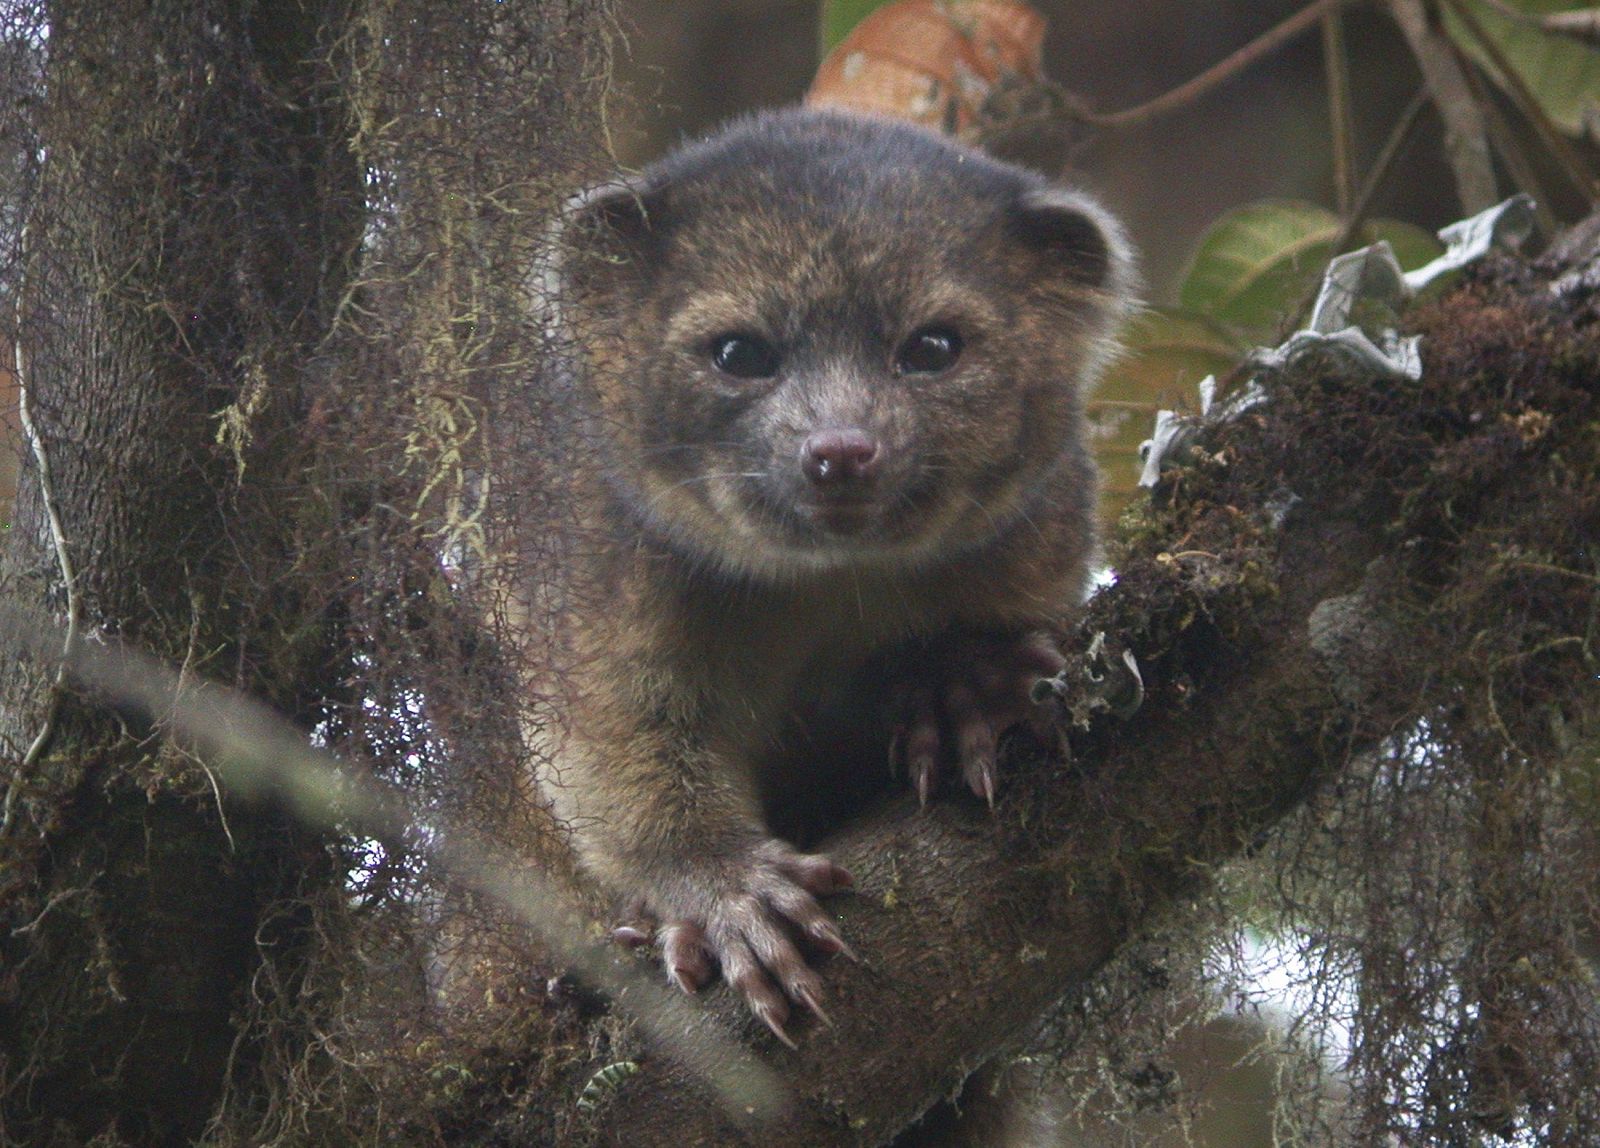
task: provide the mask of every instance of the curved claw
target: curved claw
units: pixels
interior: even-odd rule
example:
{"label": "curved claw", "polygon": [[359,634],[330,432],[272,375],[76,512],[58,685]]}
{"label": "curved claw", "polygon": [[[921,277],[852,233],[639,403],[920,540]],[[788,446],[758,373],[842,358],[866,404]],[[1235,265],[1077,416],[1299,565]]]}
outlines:
{"label": "curved claw", "polygon": [[841,953],[854,962],[859,963],[858,959],[837,929],[831,922],[825,920],[806,926],[806,935],[814,947],[828,954]]}
{"label": "curved claw", "polygon": [[611,934],[612,940],[629,948],[636,948],[649,943],[652,938],[649,931],[630,925],[620,925],[613,928]]}
{"label": "curved claw", "polygon": [[984,762],[966,771],[966,777],[969,787],[975,795],[984,799],[990,811],[994,812],[995,806],[996,780],[992,763]]}
{"label": "curved claw", "polygon": [[669,979],[683,991],[692,994],[711,980],[711,968],[707,953],[707,942],[704,932],[697,926],[688,922],[676,922],[661,929],[661,943],[664,963]]}
{"label": "curved claw", "polygon": [[782,1018],[772,1015],[774,1011],[763,1005],[752,1005],[752,1009],[755,1014],[783,1044],[793,1051],[799,1052],[798,1044],[788,1035],[783,1026],[782,1019],[786,1019],[786,1014]]}
{"label": "curved claw", "polygon": [[889,750],[897,763],[901,760],[924,808],[939,783],[941,771],[958,771],[970,790],[994,809],[998,785],[997,759],[999,735],[1024,722],[1036,731],[1049,722],[1031,696],[1037,680],[1058,673],[1066,661],[1053,638],[1041,630],[1011,637],[999,636],[954,637],[929,663],[926,671],[933,680],[895,687],[891,692],[899,718]]}
{"label": "curved claw", "polygon": [[[820,854],[802,854],[774,838],[749,842],[742,851],[724,855],[716,864],[678,874],[667,888],[677,890],[675,911],[665,913],[657,900],[639,907],[639,918],[653,927],[669,980],[691,994],[711,981],[719,967],[723,978],[784,1045],[797,1048],[786,1029],[792,1003],[802,1006],[826,1026],[834,1024],[822,1004],[823,984],[807,962],[807,954],[842,952],[857,960],[816,898],[852,887],[852,873]],[[637,941],[649,933],[631,923],[615,930],[617,936]]]}
{"label": "curved claw", "polygon": [[898,746],[903,755],[908,775],[918,794],[921,806],[925,807],[932,792],[937,775],[940,753],[939,723],[932,691],[924,687],[912,692],[910,716]]}
{"label": "curved claw", "polygon": [[790,991],[792,996],[816,1016],[820,1022],[829,1028],[835,1028],[834,1023],[817,998],[816,994],[809,988],[804,986],[793,986]]}

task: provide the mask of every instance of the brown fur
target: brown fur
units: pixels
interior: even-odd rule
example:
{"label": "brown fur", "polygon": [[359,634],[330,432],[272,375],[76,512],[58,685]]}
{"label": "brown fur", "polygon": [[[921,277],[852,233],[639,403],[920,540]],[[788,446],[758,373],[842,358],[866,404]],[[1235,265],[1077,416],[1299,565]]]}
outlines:
{"label": "brown fur", "polygon": [[[581,531],[561,619],[573,700],[545,790],[569,823],[588,871],[662,924],[669,971],[689,988],[705,981],[714,960],[780,1035],[789,997],[815,1008],[820,987],[792,942],[795,932],[826,951],[843,945],[811,897],[849,883],[842,870],[774,841],[767,825],[794,804],[848,782],[827,746],[868,737],[857,696],[898,697],[926,787],[932,755],[956,760],[979,791],[996,727],[1016,721],[1015,690],[997,701],[963,684],[965,650],[999,650],[983,670],[1015,677],[1007,649],[1058,623],[1082,595],[1091,543],[1094,479],[1083,439],[1081,393],[1107,357],[1132,277],[1120,231],[1091,201],[910,127],[798,110],[747,120],[575,205],[560,242],[562,322],[577,347],[572,466]],[[829,484],[804,471],[806,458],[839,464],[815,436],[842,428],[873,447],[868,477]],[[781,356],[769,378],[734,377],[716,367],[712,351],[727,334],[759,339]],[[902,349],[929,328],[959,334],[959,354],[948,370],[907,371]]]}

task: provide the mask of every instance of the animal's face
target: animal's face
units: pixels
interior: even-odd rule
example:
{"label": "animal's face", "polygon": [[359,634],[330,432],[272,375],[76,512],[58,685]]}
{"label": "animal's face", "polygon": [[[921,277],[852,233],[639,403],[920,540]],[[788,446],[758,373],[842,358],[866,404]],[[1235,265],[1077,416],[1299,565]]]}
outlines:
{"label": "animal's face", "polygon": [[770,576],[862,566],[911,566],[980,545],[1025,516],[1029,499],[1066,453],[1080,450],[1080,386],[1098,364],[1122,295],[1126,261],[1112,227],[1089,202],[912,130],[821,115],[766,135],[753,129],[705,155],[691,150],[639,181],[591,194],[568,233],[570,312],[585,350],[583,394],[595,417],[596,446],[613,488],[661,535],[704,558],[747,574]]}

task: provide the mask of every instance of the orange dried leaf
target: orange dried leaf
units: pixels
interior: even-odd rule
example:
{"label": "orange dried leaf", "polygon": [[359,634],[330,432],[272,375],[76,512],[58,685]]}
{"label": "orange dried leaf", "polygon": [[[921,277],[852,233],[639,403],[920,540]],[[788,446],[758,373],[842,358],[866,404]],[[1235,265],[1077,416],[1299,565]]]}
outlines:
{"label": "orange dried leaf", "polygon": [[1021,0],[905,0],[874,10],[823,61],[805,101],[810,106],[836,107],[910,120],[953,133],[970,127],[991,92],[1001,83],[1018,79],[1037,82],[1042,74],[1042,47],[1046,24],[1044,17]]}

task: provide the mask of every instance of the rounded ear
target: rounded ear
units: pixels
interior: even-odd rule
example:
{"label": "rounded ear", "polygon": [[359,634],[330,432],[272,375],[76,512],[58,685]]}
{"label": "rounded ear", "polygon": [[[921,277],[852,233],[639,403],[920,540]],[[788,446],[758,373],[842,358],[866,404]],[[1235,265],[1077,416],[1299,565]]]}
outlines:
{"label": "rounded ear", "polygon": [[649,202],[653,190],[641,181],[617,179],[584,190],[568,199],[562,213],[569,235],[605,239],[607,235],[624,241],[637,240],[650,232],[653,212],[656,205]]}
{"label": "rounded ear", "polygon": [[1025,189],[1012,205],[1007,222],[1013,238],[1035,254],[1072,286],[1124,296],[1132,288],[1132,261],[1129,246],[1121,228],[1114,218],[1087,195],[1062,187],[1043,185]]}
{"label": "rounded ear", "polygon": [[621,179],[591,187],[569,198],[556,222],[556,243],[561,276],[568,286],[584,290],[604,289],[617,284],[621,275],[640,276],[649,267],[663,231],[665,203],[658,189],[651,188],[642,181]]}

